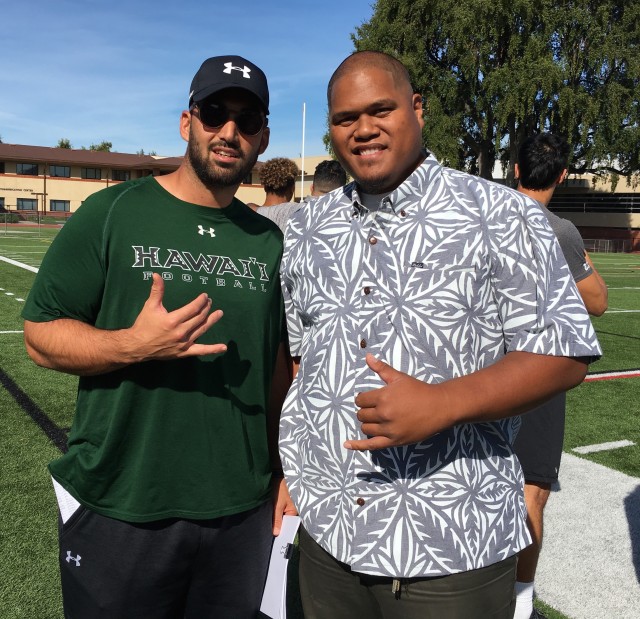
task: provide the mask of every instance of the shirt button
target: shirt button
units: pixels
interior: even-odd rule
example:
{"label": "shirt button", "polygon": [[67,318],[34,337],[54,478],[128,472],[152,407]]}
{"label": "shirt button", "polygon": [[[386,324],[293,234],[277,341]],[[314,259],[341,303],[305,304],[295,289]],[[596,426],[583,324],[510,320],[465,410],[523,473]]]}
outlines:
{"label": "shirt button", "polygon": [[371,245],[375,245],[377,242],[377,238],[375,237],[371,237],[369,238],[369,242]]}
{"label": "shirt button", "polygon": [[367,344],[366,340],[364,339],[363,338],[360,342],[360,347],[362,348],[366,348]]}
{"label": "shirt button", "polygon": [[403,210],[401,210],[400,213],[401,216],[404,217],[406,216],[406,212]]}
{"label": "shirt button", "polygon": [[365,502],[365,500],[361,497],[357,499],[356,502],[358,506],[364,506]]}
{"label": "shirt button", "polygon": [[370,287],[366,286],[367,287],[364,287],[363,291],[365,295],[369,295],[371,291]]}

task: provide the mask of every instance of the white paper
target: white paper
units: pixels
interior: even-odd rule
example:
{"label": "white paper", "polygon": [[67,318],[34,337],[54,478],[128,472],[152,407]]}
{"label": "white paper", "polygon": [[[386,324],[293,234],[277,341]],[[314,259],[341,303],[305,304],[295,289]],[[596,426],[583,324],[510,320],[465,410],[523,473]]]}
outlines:
{"label": "white paper", "polygon": [[293,544],[300,522],[300,517],[284,515],[280,534],[274,539],[266,581],[260,611],[273,619],[286,619],[287,568],[291,550],[290,546]]}
{"label": "white paper", "polygon": [[80,506],[80,503],[67,491],[52,477],[53,484],[60,512],[62,522],[64,525]]}

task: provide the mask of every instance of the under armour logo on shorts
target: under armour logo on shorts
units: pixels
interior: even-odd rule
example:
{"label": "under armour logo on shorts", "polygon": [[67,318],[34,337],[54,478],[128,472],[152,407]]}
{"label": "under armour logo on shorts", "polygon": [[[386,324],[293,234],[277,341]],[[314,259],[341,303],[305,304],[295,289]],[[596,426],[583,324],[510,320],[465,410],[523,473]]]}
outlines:
{"label": "under armour logo on shorts", "polygon": [[81,556],[79,554],[77,557],[73,557],[70,550],[67,551],[66,561],[69,563],[74,560],[76,567],[80,567]]}

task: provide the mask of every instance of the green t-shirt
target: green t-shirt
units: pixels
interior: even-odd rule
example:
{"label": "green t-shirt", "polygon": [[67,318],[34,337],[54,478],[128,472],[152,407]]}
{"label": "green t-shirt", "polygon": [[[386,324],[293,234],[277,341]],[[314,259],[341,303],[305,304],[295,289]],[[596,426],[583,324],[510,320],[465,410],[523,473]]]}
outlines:
{"label": "green t-shirt", "polygon": [[163,189],[151,176],[102,190],[90,197],[67,222],[46,254],[22,314],[26,320],[41,322],[63,317],[77,319],[106,330],[131,327],[149,295],[153,271],[162,275],[165,282],[164,307],[170,312],[205,292],[213,299],[213,309],[222,309],[225,316],[197,341],[201,343],[226,343],[229,349],[224,354],[168,361],[149,361],[97,376],[80,377],[75,417],[69,438],[69,452],[50,464],[51,474],[84,505],[104,515],[128,521],[141,522],[171,517],[206,519],[248,510],[268,499],[270,470],[266,430],[266,409],[277,348],[282,339],[283,311],[278,276],[283,237],[277,226],[236,199],[225,209],[209,208],[180,201]]}

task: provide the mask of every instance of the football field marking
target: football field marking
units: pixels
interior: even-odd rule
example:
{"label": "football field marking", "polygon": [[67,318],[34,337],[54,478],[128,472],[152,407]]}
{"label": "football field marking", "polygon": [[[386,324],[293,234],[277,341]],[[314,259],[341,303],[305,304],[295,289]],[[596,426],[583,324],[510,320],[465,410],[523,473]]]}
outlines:
{"label": "football field marking", "polygon": [[0,256],[0,261],[3,261],[15,266],[28,270],[35,273],[38,273],[39,269],[35,267],[13,260],[4,256]]}
{"label": "football field marking", "polygon": [[619,440],[621,441],[616,441],[573,448],[572,451],[581,454],[587,454],[616,449],[635,445],[634,442],[627,440]]}
{"label": "football field marking", "polygon": [[640,369],[629,369],[631,370],[618,371],[600,372],[588,374],[585,378],[583,382],[590,382],[602,380],[607,380],[629,378],[635,378],[640,377]]}

